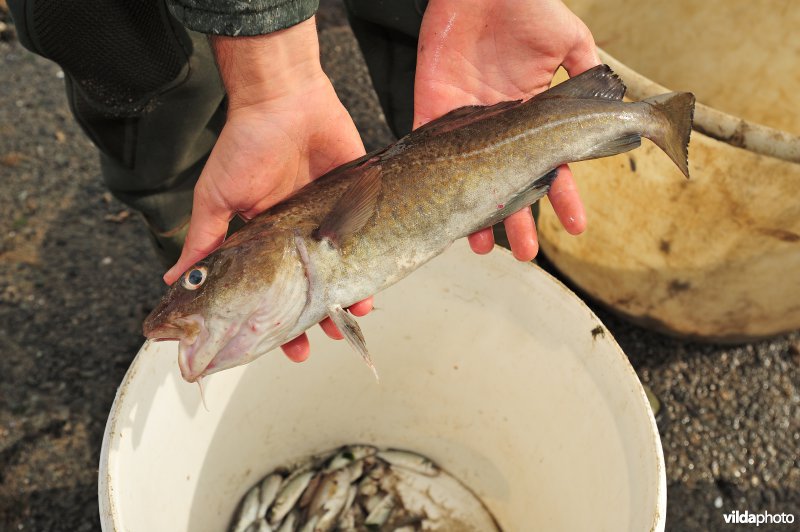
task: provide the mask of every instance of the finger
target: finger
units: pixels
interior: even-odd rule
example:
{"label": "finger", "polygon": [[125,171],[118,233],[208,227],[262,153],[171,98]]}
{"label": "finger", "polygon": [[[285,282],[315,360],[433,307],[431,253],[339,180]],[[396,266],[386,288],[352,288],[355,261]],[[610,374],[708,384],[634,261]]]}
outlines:
{"label": "finger", "polygon": [[492,251],[494,247],[494,239],[492,229],[491,227],[480,230],[468,236],[468,240],[471,248],[476,254],[486,254]]}
{"label": "finger", "polygon": [[508,216],[504,221],[506,232],[512,252],[515,258],[520,261],[529,261],[533,259],[538,252],[539,246],[532,214],[530,207],[526,207]]}
{"label": "finger", "polygon": [[372,311],[374,302],[373,297],[369,297],[348,307],[348,311],[355,316],[360,317],[365,315]]}
{"label": "finger", "polygon": [[571,78],[601,63],[594,40],[591,33],[581,21],[577,20],[576,38],[573,47],[561,62]]}
{"label": "finger", "polygon": [[335,340],[340,340],[344,338],[343,334],[339,330],[337,327],[329,317],[325,317],[319,324],[322,329],[326,335]]}
{"label": "finger", "polygon": [[562,165],[558,171],[558,176],[552,185],[548,193],[549,200],[558,218],[568,233],[575,235],[582,233],[586,228],[587,224],[585,210],[577,189],[577,186],[571,171],[566,165]]}
{"label": "finger", "polygon": [[307,335],[304,333],[294,339],[282,345],[281,348],[287,357],[294,362],[302,362],[306,360],[310,353],[310,344]]}
{"label": "finger", "polygon": [[185,271],[199,260],[204,258],[220,245],[224,239],[233,212],[226,208],[223,201],[206,192],[199,181],[194,196],[191,220],[180,258],[173,267],[164,274],[163,279],[169,285],[173,284]]}

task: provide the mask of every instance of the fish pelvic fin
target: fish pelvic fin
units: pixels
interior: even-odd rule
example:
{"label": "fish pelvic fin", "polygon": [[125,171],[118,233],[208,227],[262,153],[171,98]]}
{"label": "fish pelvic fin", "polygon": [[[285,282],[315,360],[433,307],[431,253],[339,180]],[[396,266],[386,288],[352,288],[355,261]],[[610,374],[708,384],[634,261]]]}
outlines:
{"label": "fish pelvic fin", "polygon": [[198,377],[196,381],[197,385],[198,384],[201,401],[203,406],[206,411],[206,412],[210,412],[207,405],[205,398],[204,390],[202,382],[202,377]]}
{"label": "fish pelvic fin", "polygon": [[363,334],[356,320],[346,311],[341,306],[337,304],[328,307],[328,312],[331,319],[343,335],[352,348],[358,353],[370,369],[379,383],[379,376],[367,348]]}
{"label": "fish pelvic fin", "polygon": [[695,96],[691,93],[669,93],[651,97],[641,101],[650,106],[653,113],[660,118],[661,127],[657,127],[652,134],[645,135],[665,152],[678,167],[685,176],[689,179],[688,158],[688,147],[692,127],[695,102]]}
{"label": "fish pelvic fin", "polygon": [[360,230],[374,214],[381,188],[381,166],[377,165],[365,166],[362,175],[357,177],[322,221],[317,229],[311,235],[318,240],[327,239],[337,246],[345,239]]}
{"label": "fish pelvic fin", "polygon": [[612,70],[608,65],[603,64],[594,67],[551,88],[535,97],[538,99],[554,97],[561,97],[583,99],[604,99],[621,101],[626,91],[626,87],[622,81]]}

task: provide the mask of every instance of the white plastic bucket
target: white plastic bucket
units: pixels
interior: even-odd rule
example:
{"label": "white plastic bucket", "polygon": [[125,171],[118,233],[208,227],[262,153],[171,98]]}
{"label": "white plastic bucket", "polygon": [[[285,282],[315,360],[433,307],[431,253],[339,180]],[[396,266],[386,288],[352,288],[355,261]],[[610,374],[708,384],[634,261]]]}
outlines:
{"label": "white plastic bucket", "polygon": [[140,351],[121,385],[108,420],[101,454],[99,493],[102,530],[224,532],[243,493],[271,469],[306,455],[356,441],[410,449],[429,456],[475,491],[506,531],[663,531],[667,494],[663,456],[657,429],[640,382],[622,351],[590,310],[564,286],[533,265],[516,262],[508,252],[498,250],[486,257],[476,257],[461,243],[377,298],[378,309],[360,322],[381,377],[380,384],[344,342],[333,342],[312,330],[312,358],[304,364],[292,364],[277,351],[246,366],[213,375],[206,380],[205,395],[209,411],[203,409],[197,387],[180,380],[174,343],[151,344]]}

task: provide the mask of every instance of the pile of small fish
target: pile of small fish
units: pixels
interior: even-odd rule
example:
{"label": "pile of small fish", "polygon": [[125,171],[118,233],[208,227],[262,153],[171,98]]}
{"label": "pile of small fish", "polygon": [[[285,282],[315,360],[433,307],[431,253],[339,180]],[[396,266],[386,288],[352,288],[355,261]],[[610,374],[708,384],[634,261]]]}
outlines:
{"label": "pile of small fish", "polygon": [[500,532],[497,523],[473,493],[427,458],[409,451],[385,449],[364,445],[350,445],[313,457],[289,469],[275,470],[251,488],[243,498],[229,532],[314,531],[383,531],[406,532],[429,530],[448,530]]}

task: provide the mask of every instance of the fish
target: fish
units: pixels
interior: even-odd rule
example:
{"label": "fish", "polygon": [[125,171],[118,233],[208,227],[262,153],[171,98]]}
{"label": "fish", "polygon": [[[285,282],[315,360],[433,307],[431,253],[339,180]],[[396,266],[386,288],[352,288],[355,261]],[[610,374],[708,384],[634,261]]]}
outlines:
{"label": "fish", "polygon": [[292,513],[288,514],[280,525],[280,528],[277,529],[277,532],[295,532],[297,523],[299,519],[297,511]]}
{"label": "fish", "polygon": [[258,518],[258,513],[260,490],[259,486],[257,485],[247,493],[240,506],[239,514],[236,521],[236,525],[233,529],[234,532],[244,532],[250,529],[254,524]]}
{"label": "fish", "polygon": [[369,456],[376,454],[378,450],[374,447],[365,445],[352,445],[343,448],[331,458],[323,472],[330,472],[343,467],[349,466]]}
{"label": "fish", "polygon": [[387,462],[392,466],[404,468],[428,476],[436,476],[439,472],[438,468],[432,461],[425,457],[409,451],[395,450],[390,450],[378,452],[378,457]]}
{"label": "fish", "polygon": [[[261,532],[266,530],[324,532],[328,530],[499,530],[492,515],[474,493],[428,458],[415,452],[399,449],[381,449],[364,445],[351,445],[296,462],[289,471],[281,466],[250,489],[239,504],[239,508],[252,506],[251,499],[275,501],[266,513],[272,518],[271,522],[260,515],[253,521],[241,522],[239,510],[228,531]],[[327,472],[330,458],[342,454],[363,455],[352,463]],[[279,482],[281,487],[276,496],[274,485]]]}
{"label": "fish", "polygon": [[615,155],[639,147],[643,136],[658,145],[688,179],[688,149],[695,99],[691,92],[662,94],[637,102],[623,102],[626,87],[608,65],[597,66],[529,99],[458,108],[421,127],[387,147],[332,170],[250,221],[174,283],[143,323],[143,333],[149,340],[178,340],[178,364],[183,378],[190,383],[214,373],[250,362],[306,331],[329,316],[362,359],[377,374],[363,334],[347,307],[394,284],[442,252],[456,240],[496,223],[545,196],[562,164]]}
{"label": "fish", "polygon": [[260,483],[259,504],[257,511],[257,518],[265,518],[267,511],[274,501],[277,496],[283,481],[283,477],[279,474],[273,474],[268,476]]}
{"label": "fish", "polygon": [[312,530],[319,531],[329,531],[335,526],[338,516],[345,508],[350,490],[351,474],[350,470],[343,468],[327,474],[321,483],[309,507],[309,515],[319,517]]}
{"label": "fish", "polygon": [[288,515],[303,493],[314,475],[314,471],[303,471],[301,470],[286,479],[283,483],[274,501],[267,514],[269,524],[274,527],[280,525],[284,518]]}
{"label": "fish", "polygon": [[262,518],[255,521],[247,528],[245,532],[272,532],[271,528],[264,518]]}
{"label": "fish", "polygon": [[395,498],[392,494],[388,494],[379,501],[374,507],[366,518],[365,523],[366,528],[370,530],[376,530],[383,526],[388,520],[392,512],[396,506]]}

